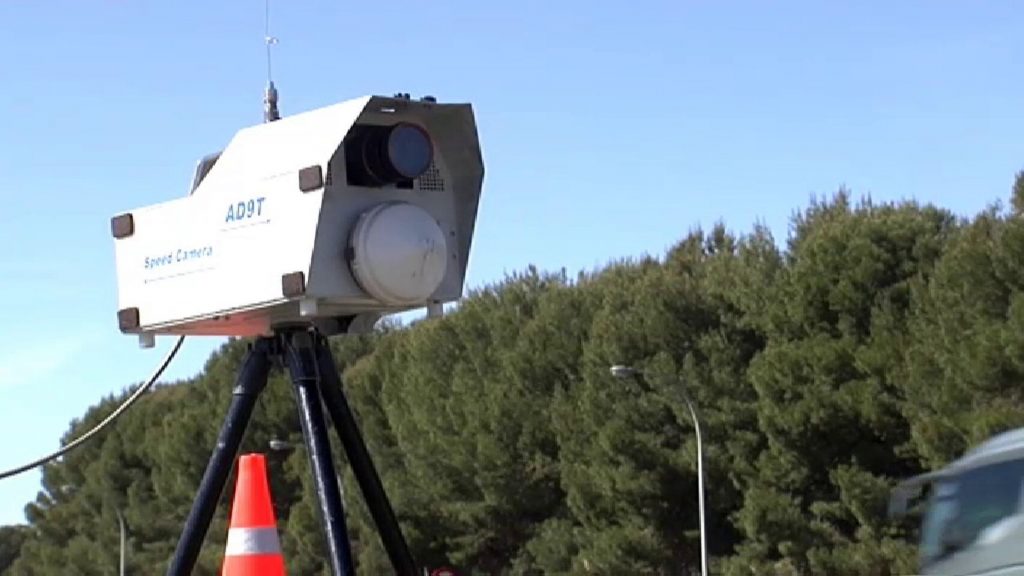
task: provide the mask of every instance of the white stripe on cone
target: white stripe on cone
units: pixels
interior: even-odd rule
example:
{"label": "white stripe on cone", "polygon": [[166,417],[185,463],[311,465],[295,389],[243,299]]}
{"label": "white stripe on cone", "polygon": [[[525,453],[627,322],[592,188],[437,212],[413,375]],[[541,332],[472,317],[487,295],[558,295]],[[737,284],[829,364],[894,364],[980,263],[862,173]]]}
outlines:
{"label": "white stripe on cone", "polygon": [[233,556],[275,554],[281,553],[278,535],[275,527],[265,528],[229,528],[225,552],[225,556]]}

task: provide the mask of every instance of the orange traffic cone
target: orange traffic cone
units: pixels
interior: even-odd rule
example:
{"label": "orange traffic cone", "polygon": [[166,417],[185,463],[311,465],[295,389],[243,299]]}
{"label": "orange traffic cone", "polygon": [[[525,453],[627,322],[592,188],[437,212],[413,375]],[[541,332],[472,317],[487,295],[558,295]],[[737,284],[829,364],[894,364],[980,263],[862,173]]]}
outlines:
{"label": "orange traffic cone", "polygon": [[231,514],[224,561],[221,576],[282,576],[286,574],[266,472],[265,456],[261,454],[245,454],[238,461],[238,475]]}

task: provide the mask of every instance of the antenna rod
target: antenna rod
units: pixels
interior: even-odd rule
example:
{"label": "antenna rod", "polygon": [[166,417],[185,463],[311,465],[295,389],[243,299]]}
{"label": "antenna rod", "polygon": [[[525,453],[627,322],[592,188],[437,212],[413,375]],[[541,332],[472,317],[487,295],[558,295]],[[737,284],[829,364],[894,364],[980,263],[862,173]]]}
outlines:
{"label": "antenna rod", "polygon": [[270,35],[270,0],[265,0],[265,31],[264,40],[266,45],[267,65],[267,85],[264,94],[264,122],[270,122],[280,119],[280,114],[278,108],[278,93],[272,79],[271,46],[277,43],[278,39]]}

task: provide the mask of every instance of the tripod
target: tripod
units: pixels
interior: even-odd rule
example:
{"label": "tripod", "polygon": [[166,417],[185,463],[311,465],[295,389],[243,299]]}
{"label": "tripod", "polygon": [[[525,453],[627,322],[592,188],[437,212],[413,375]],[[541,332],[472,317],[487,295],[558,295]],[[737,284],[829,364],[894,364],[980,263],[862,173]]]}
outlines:
{"label": "tripod", "polygon": [[288,367],[294,388],[306,449],[312,470],[332,571],[335,576],[351,576],[355,575],[339,486],[332,457],[326,423],[319,399],[330,415],[387,553],[396,573],[402,576],[418,576],[417,569],[342,389],[342,383],[325,337],[314,329],[293,328],[275,331],[275,336],[258,338],[250,348],[240,369],[228,411],[168,571],[168,576],[186,576],[191,574],[217,504],[233,465],[248,423],[258,398],[266,385],[273,357],[280,357]]}

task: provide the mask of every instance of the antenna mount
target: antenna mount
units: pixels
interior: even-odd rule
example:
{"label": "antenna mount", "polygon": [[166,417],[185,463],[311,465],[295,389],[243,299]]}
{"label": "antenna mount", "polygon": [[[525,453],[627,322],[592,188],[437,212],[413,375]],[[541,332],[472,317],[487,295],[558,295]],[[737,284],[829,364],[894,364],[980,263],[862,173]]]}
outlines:
{"label": "antenna mount", "polygon": [[266,47],[267,69],[267,84],[264,93],[263,104],[264,102],[264,122],[270,122],[280,119],[280,114],[278,108],[278,93],[272,79],[272,69],[271,46],[278,43],[278,39],[270,34],[270,0],[265,0],[265,30],[264,39]]}

